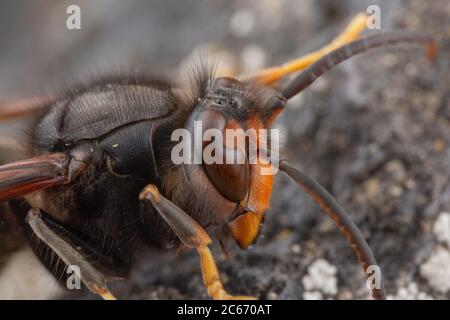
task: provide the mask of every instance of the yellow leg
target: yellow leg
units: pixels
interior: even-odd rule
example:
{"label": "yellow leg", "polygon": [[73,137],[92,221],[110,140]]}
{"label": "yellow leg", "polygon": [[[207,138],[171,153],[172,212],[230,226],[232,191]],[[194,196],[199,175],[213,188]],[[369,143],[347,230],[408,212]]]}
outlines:
{"label": "yellow leg", "polygon": [[209,296],[216,300],[252,300],[257,298],[249,296],[233,296],[228,294],[225,290],[221,282],[218,270],[216,264],[212,255],[208,247],[204,246],[196,249],[200,256],[200,261],[203,278],[204,285],[206,286]]}
{"label": "yellow leg", "polygon": [[265,69],[250,78],[256,79],[257,83],[268,85],[278,81],[285,76],[294,72],[299,71],[307,67],[325,55],[338,48],[358,38],[360,34],[367,27],[367,15],[363,13],[359,13],[352,19],[344,31],[332,41],[332,42],[318,50],[282,65]]}
{"label": "yellow leg", "polygon": [[219,272],[213,257],[208,247],[211,242],[210,238],[206,231],[190,216],[180,208],[160,194],[158,188],[153,185],[149,185],[140,193],[140,199],[146,202],[150,202],[168,224],[186,247],[195,248],[200,256],[200,262],[204,283],[210,296],[214,299],[220,300],[237,299],[256,299],[252,297],[240,296],[231,296],[225,290],[220,280]]}
{"label": "yellow leg", "polygon": [[106,288],[99,288],[99,287],[95,285],[91,285],[89,288],[91,291],[99,295],[105,300],[117,300],[115,296]]}

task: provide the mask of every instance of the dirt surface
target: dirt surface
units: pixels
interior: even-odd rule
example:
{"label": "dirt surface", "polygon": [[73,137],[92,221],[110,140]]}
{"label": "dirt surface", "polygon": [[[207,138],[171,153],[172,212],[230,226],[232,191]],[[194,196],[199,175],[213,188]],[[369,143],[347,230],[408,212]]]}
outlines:
{"label": "dirt surface", "polygon": [[[439,56],[432,64],[427,61],[420,47],[408,46],[377,50],[357,57],[336,68],[291,102],[276,124],[282,131],[284,138],[284,154],[291,162],[316,179],[347,209],[366,237],[385,275],[386,288],[391,298],[428,299],[450,299],[450,223],[450,191],[450,2],[445,0],[365,1],[201,1],[98,1],[78,1],[82,11],[82,31],[69,31],[64,28],[66,3],[62,1],[57,5],[38,6],[27,1],[5,2],[0,13],[0,46],[5,49],[0,55],[0,95],[16,96],[54,89],[65,83],[113,69],[128,67],[174,70],[195,50],[201,47],[219,52],[248,70],[281,63],[319,47],[339,32],[351,16],[373,4],[380,5],[382,31],[401,28],[427,31],[435,37],[439,47]],[[330,219],[288,179],[280,174],[261,236],[256,244],[245,252],[230,245],[231,258],[225,259],[218,246],[213,248],[227,289],[233,293],[248,294],[267,299],[335,298],[339,299],[364,298],[368,296],[361,267]],[[136,269],[129,280],[111,285],[119,298],[142,299],[208,298],[203,285],[195,252],[182,252],[177,257],[149,254]]]}

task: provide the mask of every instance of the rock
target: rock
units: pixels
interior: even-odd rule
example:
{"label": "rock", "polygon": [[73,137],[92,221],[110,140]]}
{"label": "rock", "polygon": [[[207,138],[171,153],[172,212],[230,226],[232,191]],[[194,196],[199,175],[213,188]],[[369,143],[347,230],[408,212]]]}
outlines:
{"label": "rock", "polygon": [[413,282],[410,282],[407,287],[400,287],[396,295],[388,295],[387,299],[390,300],[429,300],[433,299],[432,296],[431,296],[424,292],[420,291],[419,291],[417,283]]}
{"label": "rock", "polygon": [[421,276],[425,278],[430,286],[436,291],[441,293],[445,293],[449,292],[450,288],[450,252],[442,247],[438,247],[435,251],[431,256],[427,262],[420,267],[420,272]]}
{"label": "rock", "polygon": [[337,271],[336,267],[330,264],[326,260],[322,259],[318,259],[310,265],[308,269],[308,273],[302,280],[305,291],[314,291],[319,291],[325,294],[330,295],[336,295],[338,290],[337,289],[337,280],[336,275]]}
{"label": "rock", "polygon": [[304,292],[303,297],[306,300],[323,300],[323,296],[321,292],[317,291],[314,291],[310,292]]}
{"label": "rock", "polygon": [[[437,240],[442,243],[447,245],[447,248],[450,248],[450,213],[448,212],[442,212],[438,217],[435,222],[433,226],[433,232]],[[448,267],[450,268],[450,264]]]}

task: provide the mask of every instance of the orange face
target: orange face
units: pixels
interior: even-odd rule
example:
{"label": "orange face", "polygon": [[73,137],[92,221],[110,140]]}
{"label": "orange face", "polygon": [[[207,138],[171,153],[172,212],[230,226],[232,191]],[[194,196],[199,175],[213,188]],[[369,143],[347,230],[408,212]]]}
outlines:
{"label": "orange face", "polygon": [[[263,167],[271,167],[266,158],[262,160],[259,150],[268,150],[267,137],[261,137],[268,130],[260,131],[268,128],[285,103],[275,90],[255,87],[251,84],[245,84],[233,79],[225,78],[220,78],[215,80],[205,97],[197,107],[193,120],[201,122],[202,126],[202,135],[208,135],[210,129],[216,129],[222,136],[219,148],[215,148],[213,154],[216,158],[223,159],[223,163],[213,163],[205,158],[205,153],[210,154],[210,141],[203,141],[201,150],[203,159],[202,166],[203,172],[219,194],[227,201],[234,203],[237,207],[233,214],[225,212],[225,219],[229,231],[240,247],[245,248],[254,242],[258,235],[265,211],[270,207],[270,199],[274,178],[274,174],[268,175],[261,174]],[[252,160],[248,161],[250,151],[257,151],[252,154]],[[230,163],[227,157],[238,161]],[[246,113],[241,113],[244,109]]]}
{"label": "orange face", "polygon": [[[265,164],[258,160],[256,164],[249,164],[250,177],[249,182],[249,193],[247,199],[246,207],[248,211],[229,223],[231,234],[241,248],[245,248],[252,244],[256,239],[259,233],[264,216],[265,211],[270,208],[270,200],[274,179],[274,175],[262,175],[261,170],[263,166],[270,166],[270,164]],[[264,129],[263,121],[257,117],[247,120],[247,127],[254,129],[258,133],[260,129]],[[257,140],[253,142],[257,144],[263,139],[256,138]],[[263,146],[258,145],[258,149]]]}

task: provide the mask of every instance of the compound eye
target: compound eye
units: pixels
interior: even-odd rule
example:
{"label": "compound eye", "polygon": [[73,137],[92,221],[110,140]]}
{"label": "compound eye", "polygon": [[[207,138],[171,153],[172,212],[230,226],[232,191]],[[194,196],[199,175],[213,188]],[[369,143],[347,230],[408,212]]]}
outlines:
{"label": "compound eye", "polygon": [[[202,164],[208,177],[215,187],[224,197],[233,202],[239,203],[241,201],[246,197],[248,190],[248,165],[244,161],[244,164]],[[231,157],[245,158],[245,155],[238,150],[229,150],[230,149],[224,151]]]}
{"label": "compound eye", "polygon": [[[202,165],[207,176],[219,193],[230,201],[238,203],[245,198],[248,192],[249,182],[249,168],[246,156],[245,148],[236,143],[230,143],[230,139],[225,136],[231,131],[227,130],[227,121],[224,116],[220,112],[212,110],[206,110],[201,112],[197,120],[202,122],[202,136],[207,138],[211,137],[211,141],[203,141],[202,154],[203,158]],[[213,133],[210,129],[215,129]]]}

